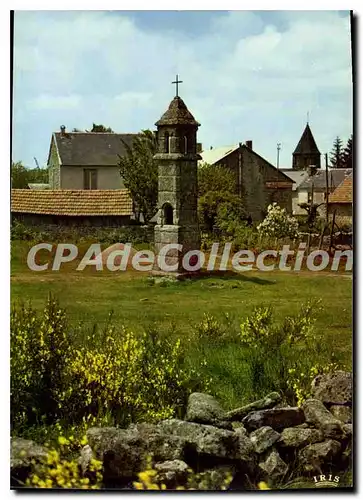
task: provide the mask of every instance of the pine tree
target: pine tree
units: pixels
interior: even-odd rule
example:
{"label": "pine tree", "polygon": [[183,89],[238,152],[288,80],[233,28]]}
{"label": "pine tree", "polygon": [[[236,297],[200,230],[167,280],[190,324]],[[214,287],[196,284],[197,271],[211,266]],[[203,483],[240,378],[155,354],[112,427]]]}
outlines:
{"label": "pine tree", "polygon": [[351,135],[347,142],[347,144],[343,151],[344,159],[344,167],[347,168],[353,168],[353,135]]}
{"label": "pine tree", "polygon": [[337,136],[334,142],[332,151],[330,154],[330,159],[332,167],[337,168],[344,168],[344,158],[343,143],[340,137],[338,136]]}

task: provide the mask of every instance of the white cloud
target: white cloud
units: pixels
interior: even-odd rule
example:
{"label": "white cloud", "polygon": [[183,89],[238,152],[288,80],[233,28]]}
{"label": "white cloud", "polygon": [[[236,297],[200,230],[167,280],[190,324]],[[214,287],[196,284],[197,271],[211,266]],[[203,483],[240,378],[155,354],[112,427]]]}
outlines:
{"label": "white cloud", "polygon": [[60,110],[77,108],[81,103],[81,96],[75,95],[55,96],[43,94],[26,102],[29,109],[48,110]]}
{"label": "white cloud", "polygon": [[[274,161],[277,142],[282,142],[281,164],[291,165],[291,155],[305,126],[306,112],[310,112],[312,129],[322,153],[329,150],[336,134],[346,138],[352,131],[352,104],[349,19],[334,12],[282,12],[278,17],[283,20],[283,25],[262,19],[259,13],[236,11],[215,19],[203,35],[190,37],[179,31],[142,31],[125,13],[75,12],[17,12],[15,18],[15,114],[20,124],[25,126],[27,110],[31,110],[29,121],[37,119],[35,111],[53,110],[52,120],[46,121],[40,113],[37,120],[50,129],[42,137],[50,136],[53,125],[70,120],[69,127],[80,127],[101,121],[115,130],[124,132],[150,128],[166,109],[173,94],[171,82],[177,72],[181,77],[180,93],[201,125],[199,139],[207,146],[228,144],[252,138],[259,153]],[[38,144],[37,156],[47,155],[48,143]]]}

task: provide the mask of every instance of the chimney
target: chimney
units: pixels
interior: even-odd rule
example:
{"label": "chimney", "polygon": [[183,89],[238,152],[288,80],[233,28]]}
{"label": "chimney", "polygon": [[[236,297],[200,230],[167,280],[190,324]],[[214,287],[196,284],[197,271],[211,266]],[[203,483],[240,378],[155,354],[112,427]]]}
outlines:
{"label": "chimney", "polygon": [[202,147],[202,143],[197,143],[197,153],[201,153],[203,149]]}
{"label": "chimney", "polygon": [[66,131],[66,129],[65,125],[61,125],[60,127],[61,135],[64,136]]}
{"label": "chimney", "polygon": [[247,140],[246,139],[245,144],[248,148],[253,149],[253,144],[252,140]]}

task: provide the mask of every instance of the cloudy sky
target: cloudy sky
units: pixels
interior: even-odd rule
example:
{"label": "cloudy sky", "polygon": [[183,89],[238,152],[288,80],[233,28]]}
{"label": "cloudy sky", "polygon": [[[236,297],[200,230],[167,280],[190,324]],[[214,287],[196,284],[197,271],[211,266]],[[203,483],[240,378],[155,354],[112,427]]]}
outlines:
{"label": "cloudy sky", "polygon": [[276,159],[276,143],[281,143],[280,166],[290,167],[292,153],[304,129],[309,111],[310,124],[321,153],[330,152],[334,138],[338,135],[346,141],[352,131],[352,84],[349,11],[245,11],[163,12],[69,11],[65,12],[19,11],[15,13],[14,46],[13,160],[34,168],[34,156],[42,166],[47,160],[51,134],[63,124],[70,130],[74,127],[82,129],[90,128],[94,122],[110,126],[117,132],[127,133],[153,127],[174,96],[175,88],[171,83],[177,72],[183,81],[179,93],[201,125],[197,136],[204,148],[228,145],[251,139],[255,150],[275,165]]}

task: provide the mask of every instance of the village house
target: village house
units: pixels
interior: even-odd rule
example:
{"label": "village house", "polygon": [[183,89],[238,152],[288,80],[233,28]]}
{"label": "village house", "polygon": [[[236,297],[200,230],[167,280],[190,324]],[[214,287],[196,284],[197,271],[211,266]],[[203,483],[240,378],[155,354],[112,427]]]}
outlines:
{"label": "village house", "polygon": [[333,217],[335,212],[335,220],[338,225],[345,225],[352,226],[353,208],[353,175],[351,172],[339,185],[332,194],[329,198],[328,203],[328,212],[330,221]]}
{"label": "village house", "polygon": [[203,163],[223,166],[235,173],[236,181],[236,192],[241,196],[244,201],[246,210],[251,216],[253,221],[259,221],[263,219],[266,213],[269,204],[276,202],[290,213],[292,210],[292,189],[293,181],[284,172],[280,171],[274,166],[262,157],[254,150],[252,141],[247,141],[243,144],[241,143],[231,146],[213,148],[200,152],[202,159],[199,163],[199,168],[203,168]]}
{"label": "village house", "polygon": [[119,157],[126,154],[124,143],[131,147],[133,139],[137,134],[125,134],[93,132],[67,132],[63,125],[60,132],[54,132],[52,136],[47,164],[49,169],[49,179],[50,189],[95,190],[124,189],[118,166]]}

